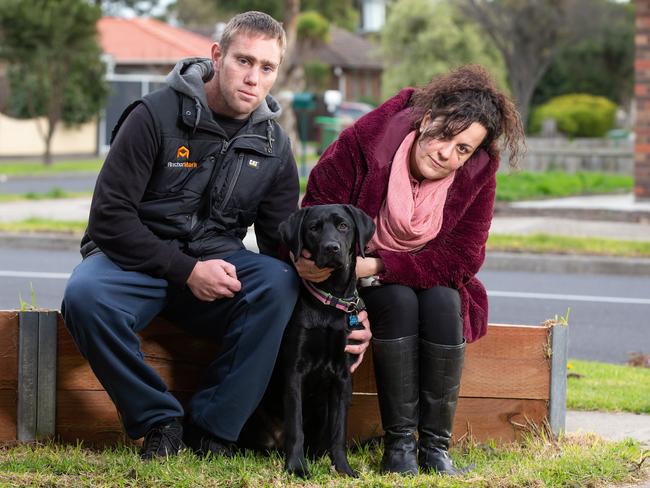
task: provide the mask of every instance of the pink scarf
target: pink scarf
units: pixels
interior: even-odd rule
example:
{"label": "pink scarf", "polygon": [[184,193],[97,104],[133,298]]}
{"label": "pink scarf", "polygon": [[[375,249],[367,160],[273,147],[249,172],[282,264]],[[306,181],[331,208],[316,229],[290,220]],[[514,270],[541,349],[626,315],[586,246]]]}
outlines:
{"label": "pink scarf", "polygon": [[442,224],[443,210],[448,190],[454,180],[455,172],[439,180],[424,180],[418,183],[410,174],[410,152],[417,133],[413,130],[404,138],[393,159],[386,197],[375,220],[377,228],[376,232],[368,245],[369,252],[380,250],[415,252],[421,249],[438,234]]}

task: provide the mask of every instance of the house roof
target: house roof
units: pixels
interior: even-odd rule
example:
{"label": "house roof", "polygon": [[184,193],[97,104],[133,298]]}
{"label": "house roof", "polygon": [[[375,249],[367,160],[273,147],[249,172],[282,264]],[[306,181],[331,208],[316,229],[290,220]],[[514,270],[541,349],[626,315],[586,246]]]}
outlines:
{"label": "house roof", "polygon": [[104,17],[99,20],[97,25],[100,42],[103,52],[112,56],[115,63],[122,64],[175,64],[180,58],[199,56],[208,58],[213,41],[209,38],[165,23],[154,19],[140,18],[130,18]]}
{"label": "house roof", "polygon": [[312,47],[303,48],[298,56],[297,62],[301,63],[308,62],[312,60],[319,60],[332,66],[339,66],[345,68],[360,69],[383,70],[382,59],[377,45],[360,36],[348,31],[332,25],[330,28],[330,41],[329,43]]}

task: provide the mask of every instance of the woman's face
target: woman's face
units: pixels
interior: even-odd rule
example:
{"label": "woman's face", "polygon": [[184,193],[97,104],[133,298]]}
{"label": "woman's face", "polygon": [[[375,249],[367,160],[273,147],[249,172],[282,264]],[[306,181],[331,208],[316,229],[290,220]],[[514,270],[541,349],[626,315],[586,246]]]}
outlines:
{"label": "woman's face", "polygon": [[[449,139],[438,139],[419,137],[411,150],[410,159],[410,168],[412,176],[419,181],[441,179],[458,169],[466,162],[481,144],[487,134],[487,130],[481,124],[474,122],[468,128]],[[435,124],[437,119],[433,121],[427,113],[420,124],[420,132],[424,132],[431,124]]]}

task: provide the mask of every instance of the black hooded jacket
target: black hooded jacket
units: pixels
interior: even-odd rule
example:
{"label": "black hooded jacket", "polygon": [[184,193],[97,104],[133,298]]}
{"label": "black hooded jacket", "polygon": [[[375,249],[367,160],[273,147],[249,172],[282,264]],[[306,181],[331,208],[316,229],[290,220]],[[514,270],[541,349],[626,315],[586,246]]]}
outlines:
{"label": "black hooded jacket", "polygon": [[248,227],[254,225],[260,252],[275,256],[279,247],[278,224],[297,209],[299,192],[297,172],[288,137],[276,122],[281,110],[276,101],[270,96],[252,113],[247,122],[232,139],[214,120],[208,107],[203,82],[213,75],[210,60],[193,58],[179,62],[167,79],[168,86],[146,96],[126,110],[114,132],[114,140],[98,178],[92,202],[88,227],[81,244],[81,252],[84,257],[100,250],[123,269],[143,272],[178,285],[184,285],[198,259],[223,258],[244,247],[242,241]]}

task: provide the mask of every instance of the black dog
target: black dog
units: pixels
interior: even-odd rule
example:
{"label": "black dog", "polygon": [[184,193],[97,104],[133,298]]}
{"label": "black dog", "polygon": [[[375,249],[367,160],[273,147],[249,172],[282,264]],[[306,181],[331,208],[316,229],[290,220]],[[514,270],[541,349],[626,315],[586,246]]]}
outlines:
{"label": "black dog", "polygon": [[328,453],[337,472],[356,477],[356,473],[349,465],[345,449],[347,413],[352,393],[352,383],[349,368],[356,358],[344,352],[348,332],[358,326],[357,313],[363,309],[363,303],[357,294],[355,268],[357,252],[364,257],[364,247],[374,233],[375,225],[365,213],[351,205],[323,205],[301,209],[280,225],[279,230],[282,239],[297,259],[305,248],[311,253],[311,258],[319,268],[335,268],[330,277],[320,283],[305,282],[284,336],[281,351],[281,361],[284,384],[285,469],[291,473],[303,477],[309,476],[305,458],[305,450],[314,455]]}

